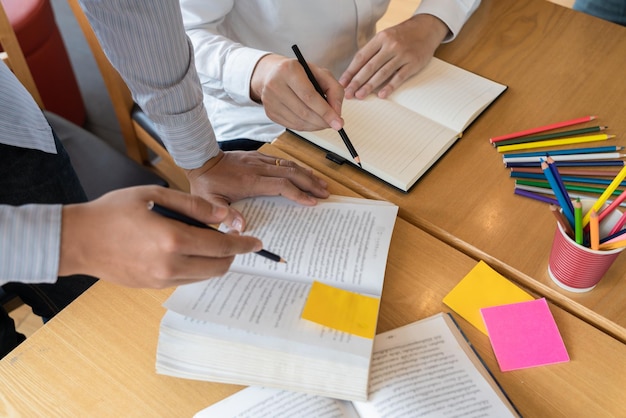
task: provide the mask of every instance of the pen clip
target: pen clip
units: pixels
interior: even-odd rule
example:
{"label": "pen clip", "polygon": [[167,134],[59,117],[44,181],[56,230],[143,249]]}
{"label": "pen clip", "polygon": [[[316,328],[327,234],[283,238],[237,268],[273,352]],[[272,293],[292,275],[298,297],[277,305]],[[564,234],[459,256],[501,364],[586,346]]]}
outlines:
{"label": "pen clip", "polygon": [[329,151],[326,155],[326,159],[327,159],[339,165],[343,165],[346,161],[346,159],[334,153],[330,152]]}

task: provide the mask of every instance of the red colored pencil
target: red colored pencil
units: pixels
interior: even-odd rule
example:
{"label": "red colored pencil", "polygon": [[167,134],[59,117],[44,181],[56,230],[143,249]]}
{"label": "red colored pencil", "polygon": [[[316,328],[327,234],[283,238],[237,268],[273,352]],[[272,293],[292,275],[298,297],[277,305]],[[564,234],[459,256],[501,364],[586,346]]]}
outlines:
{"label": "red colored pencil", "polygon": [[490,142],[492,143],[509,139],[516,138],[537,133],[569,126],[586,122],[596,119],[596,116],[585,116],[585,117],[569,120],[534,128],[529,129],[504,135],[490,138]]}

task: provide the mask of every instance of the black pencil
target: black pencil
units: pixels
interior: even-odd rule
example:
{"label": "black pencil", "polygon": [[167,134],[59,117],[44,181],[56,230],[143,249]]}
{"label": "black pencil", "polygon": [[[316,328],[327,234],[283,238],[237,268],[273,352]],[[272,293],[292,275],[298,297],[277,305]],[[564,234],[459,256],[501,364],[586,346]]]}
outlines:
{"label": "black pencil", "polygon": [[[213,230],[217,232],[224,233],[217,229],[180,213],[162,206],[152,201],[148,202],[148,209],[165,217],[174,220],[193,226],[200,228]],[[280,256],[263,249],[255,253],[278,263],[286,263],[286,261]]]}
{"label": "black pencil", "polygon": [[[299,62],[304,69],[310,81],[316,90],[322,97],[326,99],[326,96],[322,90],[319,84],[315,78],[306,61],[300,51],[297,45],[293,44],[292,48]],[[359,155],[350,140],[344,129],[343,128],[338,131],[344,143],[353,159],[362,167]]]}

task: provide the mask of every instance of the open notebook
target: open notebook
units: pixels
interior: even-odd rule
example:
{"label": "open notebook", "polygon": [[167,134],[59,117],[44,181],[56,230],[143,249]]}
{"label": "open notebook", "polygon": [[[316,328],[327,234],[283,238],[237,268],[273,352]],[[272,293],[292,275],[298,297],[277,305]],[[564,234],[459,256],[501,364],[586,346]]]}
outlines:
{"label": "open notebook", "polygon": [[[364,170],[405,192],[461,137],[462,133],[507,87],[433,57],[426,68],[406,82],[387,99],[379,99],[374,94],[363,100],[344,100],[342,115],[345,121],[345,129],[358,153]],[[352,158],[337,132],[331,129],[312,132],[294,131],[295,134],[351,162]]]}

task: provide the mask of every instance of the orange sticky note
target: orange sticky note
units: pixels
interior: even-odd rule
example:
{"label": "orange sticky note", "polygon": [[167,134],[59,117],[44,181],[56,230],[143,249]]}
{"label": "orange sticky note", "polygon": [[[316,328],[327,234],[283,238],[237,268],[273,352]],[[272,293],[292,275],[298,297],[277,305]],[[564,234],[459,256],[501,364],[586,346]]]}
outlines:
{"label": "orange sticky note", "polygon": [[484,261],[480,261],[442,300],[445,304],[460,315],[486,335],[488,333],[479,309],[489,307],[534,300],[534,297],[529,294],[491,268]]}
{"label": "orange sticky note", "polygon": [[337,330],[370,339],[374,339],[378,315],[379,298],[368,296],[334,287],[314,280],[302,313],[302,318]]}

